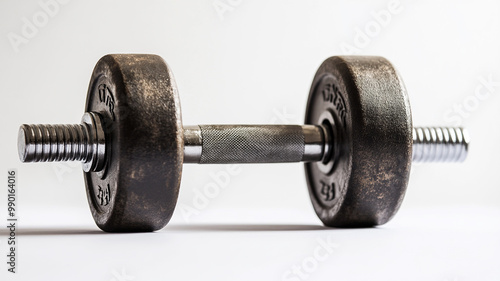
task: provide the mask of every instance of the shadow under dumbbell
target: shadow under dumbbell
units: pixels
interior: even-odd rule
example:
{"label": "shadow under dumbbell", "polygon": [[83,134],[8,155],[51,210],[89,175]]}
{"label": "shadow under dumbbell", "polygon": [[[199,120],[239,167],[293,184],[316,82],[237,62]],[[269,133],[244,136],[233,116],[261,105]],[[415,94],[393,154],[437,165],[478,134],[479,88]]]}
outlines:
{"label": "shadow under dumbbell", "polygon": [[[345,230],[349,230],[349,228],[337,228],[327,227],[320,225],[298,225],[248,224],[198,224],[180,225],[170,225],[157,232],[179,232],[183,231],[202,232],[280,232],[303,231],[309,231],[332,230],[338,231]],[[51,227],[53,228],[22,228],[16,230],[16,235],[21,236],[45,236],[68,235],[94,235],[99,234],[104,235],[113,234],[117,234],[103,231],[98,229],[75,229],[60,229]],[[0,236],[8,236],[10,231],[1,229],[0,232]],[[123,232],[118,234],[124,234],[128,233],[133,234],[138,234],[134,232]],[[371,227],[365,228],[356,228],[359,229],[378,229]]]}
{"label": "shadow under dumbbell", "polygon": [[182,225],[168,225],[163,231],[210,231],[214,232],[223,231],[235,231],[233,232],[244,231],[310,231],[327,230],[331,230],[332,228],[327,227],[320,225],[283,225],[261,224],[198,224]]}
{"label": "shadow under dumbbell", "polygon": [[[69,235],[77,235],[110,234],[97,229],[68,229],[46,228],[21,228],[16,231],[16,235],[21,236],[42,236]],[[10,233],[2,231],[0,234],[3,235],[7,235]]]}

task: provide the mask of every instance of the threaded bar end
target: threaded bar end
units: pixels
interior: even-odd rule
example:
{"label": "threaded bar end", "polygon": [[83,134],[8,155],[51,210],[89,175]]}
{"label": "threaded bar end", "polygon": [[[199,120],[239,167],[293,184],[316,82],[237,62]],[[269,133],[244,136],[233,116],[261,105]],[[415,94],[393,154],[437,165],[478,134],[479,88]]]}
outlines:
{"label": "threaded bar end", "polygon": [[467,132],[465,129],[457,127],[415,127],[413,130],[413,162],[462,162],[467,158],[469,140]]}
{"label": "threaded bar end", "polygon": [[18,149],[21,162],[44,162],[67,161],[81,161],[85,162],[91,159],[93,152],[93,143],[96,141],[91,139],[91,135],[89,128],[86,124],[56,125],[41,125],[37,124],[29,125],[24,124],[20,128],[18,138]]}

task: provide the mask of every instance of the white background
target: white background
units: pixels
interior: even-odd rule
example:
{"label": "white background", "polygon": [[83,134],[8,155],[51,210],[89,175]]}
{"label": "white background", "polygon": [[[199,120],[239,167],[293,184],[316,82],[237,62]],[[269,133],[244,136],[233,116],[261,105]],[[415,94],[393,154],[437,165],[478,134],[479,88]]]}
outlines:
{"label": "white background", "polygon": [[[401,1],[389,10],[391,1],[259,1],[232,0],[180,1],[71,1],[4,1],[0,1],[0,79],[1,106],[0,171],[6,175],[8,168],[17,168],[19,175],[19,275],[7,274],[6,264],[0,263],[1,280],[29,280],[44,277],[48,280],[183,280],[281,280],[285,277],[291,280],[500,280],[500,232],[499,144],[500,96],[500,1]],[[217,195],[201,205],[195,201],[207,184],[216,183],[212,175],[229,174],[224,166],[184,166],[179,205],[169,226],[154,234],[104,234],[94,225],[88,208],[80,166],[73,164],[21,164],[17,158],[16,142],[18,126],[24,123],[74,123],[80,121],[91,71],[99,58],[107,53],[153,53],[162,56],[173,70],[179,88],[184,124],[277,123],[302,123],[309,87],[317,67],[329,56],[349,53],[387,57],[402,74],[410,96],[414,125],[466,126],[472,138],[469,156],[465,164],[442,164],[414,165],[408,191],[400,212],[391,223],[374,229],[343,230],[322,228],[309,202],[302,164],[239,165]],[[335,250],[322,261],[309,259],[320,244],[319,239],[335,241]],[[6,187],[0,189],[0,218],[6,217]],[[7,254],[5,227],[1,227],[0,256]],[[305,263],[307,275],[289,275],[288,271]],[[493,81],[489,90],[481,81]]]}

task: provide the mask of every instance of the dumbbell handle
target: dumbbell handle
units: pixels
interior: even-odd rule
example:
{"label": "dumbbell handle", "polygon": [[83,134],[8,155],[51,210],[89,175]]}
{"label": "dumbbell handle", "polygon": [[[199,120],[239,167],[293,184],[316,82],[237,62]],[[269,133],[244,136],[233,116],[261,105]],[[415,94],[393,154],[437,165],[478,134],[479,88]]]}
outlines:
{"label": "dumbbell handle", "polygon": [[[323,126],[309,125],[201,125],[184,127],[184,162],[205,164],[242,163],[313,162],[322,160],[329,155],[333,145],[333,141]],[[22,162],[59,161],[83,161],[87,171],[98,171],[104,161],[105,142],[103,137],[99,137],[102,131],[99,114],[86,113],[86,117],[96,121],[85,122],[80,125],[22,125],[19,131],[18,146],[19,156]],[[462,128],[416,127],[413,131],[413,162],[460,162],[466,159],[468,151],[468,138],[466,132]]]}
{"label": "dumbbell handle", "polygon": [[235,163],[265,163],[298,162],[303,161],[307,162],[320,161],[330,148],[330,143],[324,140],[326,133],[322,127],[313,125],[202,125],[184,127],[184,163],[214,164]]}

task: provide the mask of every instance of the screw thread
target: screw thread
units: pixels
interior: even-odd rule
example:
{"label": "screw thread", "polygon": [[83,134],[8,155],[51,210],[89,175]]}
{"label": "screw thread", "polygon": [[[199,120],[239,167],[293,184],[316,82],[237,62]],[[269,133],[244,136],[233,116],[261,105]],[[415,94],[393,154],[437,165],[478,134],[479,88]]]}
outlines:
{"label": "screw thread", "polygon": [[65,161],[81,161],[85,162],[90,160],[94,152],[93,145],[96,141],[90,132],[89,128],[86,124],[56,125],[40,125],[23,125],[20,127],[18,140],[19,150],[19,155],[22,162],[42,162]]}
{"label": "screw thread", "polygon": [[468,147],[469,141],[467,132],[463,128],[455,127],[415,127],[413,130],[413,162],[463,162],[468,154]]}

